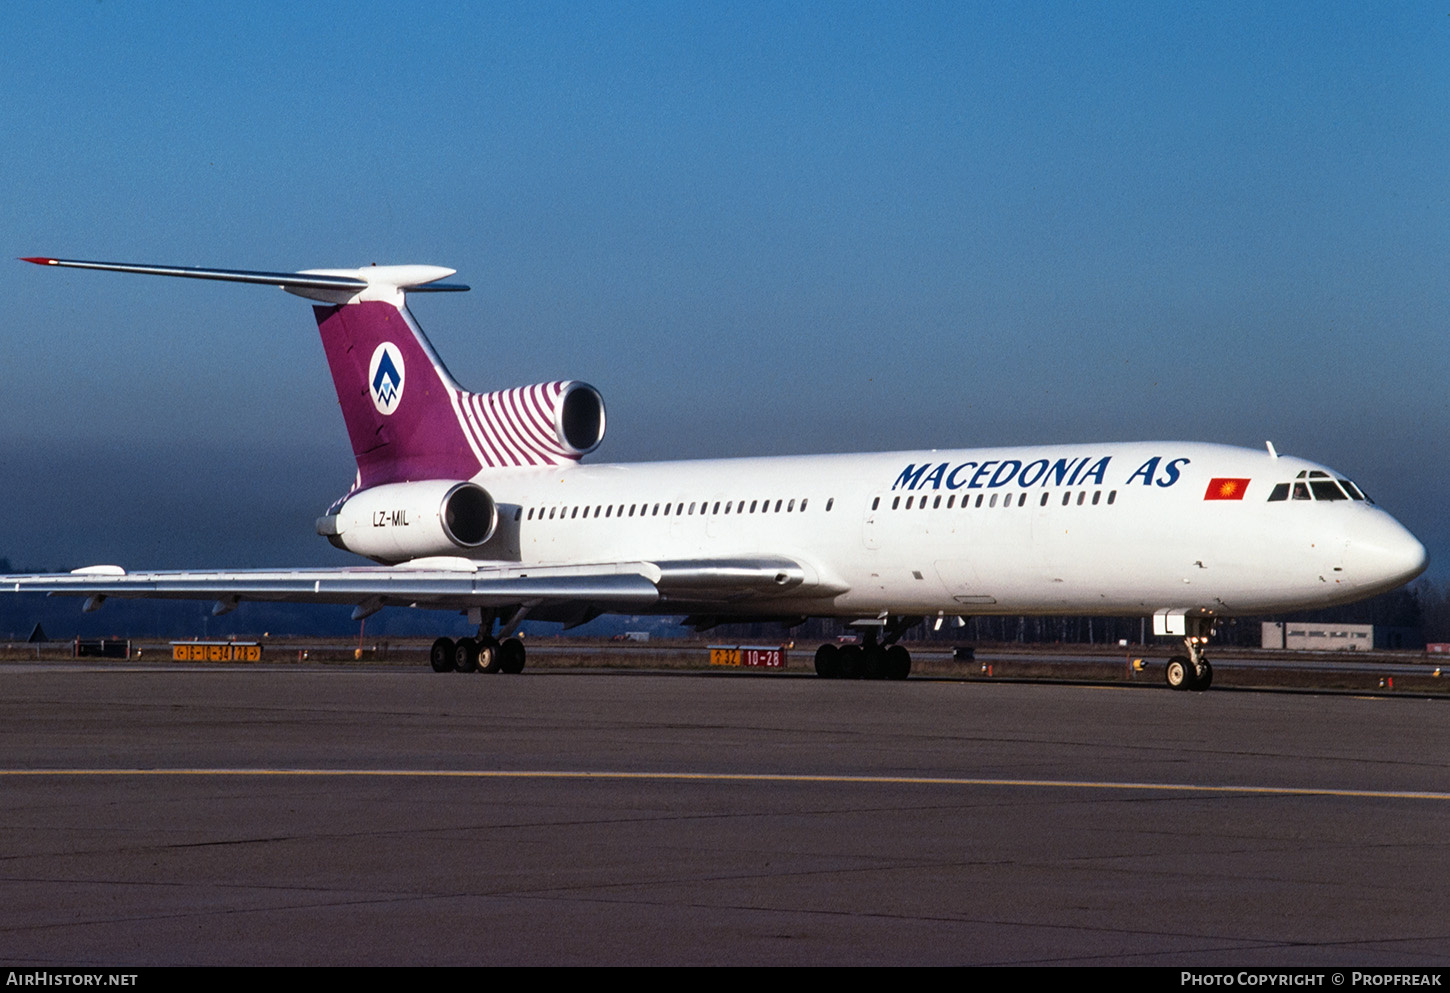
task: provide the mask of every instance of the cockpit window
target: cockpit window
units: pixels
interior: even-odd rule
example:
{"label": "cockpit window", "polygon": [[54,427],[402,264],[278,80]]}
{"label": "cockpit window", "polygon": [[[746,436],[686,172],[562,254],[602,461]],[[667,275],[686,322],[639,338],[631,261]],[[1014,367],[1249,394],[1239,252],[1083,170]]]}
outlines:
{"label": "cockpit window", "polygon": [[1274,486],[1268,498],[1268,502],[1281,502],[1291,498],[1296,501],[1334,501],[1349,500],[1373,503],[1353,482],[1342,478],[1336,479],[1325,472],[1305,470],[1298,473],[1293,483],[1279,483]]}

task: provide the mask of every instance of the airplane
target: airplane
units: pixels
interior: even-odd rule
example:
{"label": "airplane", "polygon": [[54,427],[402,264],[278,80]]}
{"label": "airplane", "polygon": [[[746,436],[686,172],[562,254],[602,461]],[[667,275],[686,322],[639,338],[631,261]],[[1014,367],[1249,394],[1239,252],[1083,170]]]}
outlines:
{"label": "airplane", "polygon": [[1180,637],[1185,649],[1166,661],[1163,678],[1173,689],[1204,690],[1213,680],[1206,644],[1223,618],[1332,606],[1392,590],[1422,573],[1428,562],[1423,545],[1343,474],[1302,458],[1217,444],[1159,441],[614,464],[581,463],[604,439],[607,413],[599,390],[575,379],[474,394],[455,382],[406,306],[408,293],[466,291],[443,266],[395,265],[287,273],[30,258],[39,265],[272,285],[311,301],[358,470],[351,488],[317,519],[318,535],[375,563],[353,567],[205,572],[130,572],[109,564],[67,573],[0,577],[0,590],[86,596],[86,611],[113,597],[214,600],[214,614],[227,613],[244,600],[352,604],[356,620],[391,605],[466,612],[477,636],[434,641],[429,658],[434,671],[520,672],[527,654],[516,634],[525,618],[577,626],[606,613],[678,615],[699,631],[730,621],[779,621],[789,628],[811,617],[838,618],[862,633],[859,644],[819,646],[813,662],[820,677],[905,679],[912,663],[900,637],[920,622],[963,624],[970,615],[1152,615],[1155,635]]}

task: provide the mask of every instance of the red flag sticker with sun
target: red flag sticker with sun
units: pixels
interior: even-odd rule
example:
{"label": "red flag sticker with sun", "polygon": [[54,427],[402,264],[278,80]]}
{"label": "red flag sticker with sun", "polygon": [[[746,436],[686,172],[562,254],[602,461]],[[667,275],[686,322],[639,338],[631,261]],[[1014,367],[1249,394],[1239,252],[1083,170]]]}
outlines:
{"label": "red flag sticker with sun", "polygon": [[1243,500],[1250,479],[1245,478],[1225,478],[1215,477],[1210,480],[1204,497],[1205,500]]}

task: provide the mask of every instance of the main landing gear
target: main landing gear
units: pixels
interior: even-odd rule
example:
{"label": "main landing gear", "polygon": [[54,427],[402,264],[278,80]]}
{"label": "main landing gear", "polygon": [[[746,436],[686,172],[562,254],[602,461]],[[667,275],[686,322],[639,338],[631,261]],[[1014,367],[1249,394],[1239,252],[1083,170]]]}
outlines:
{"label": "main landing gear", "polygon": [[1186,618],[1187,632],[1184,641],[1188,654],[1171,656],[1165,667],[1165,679],[1169,689],[1200,691],[1207,690],[1212,682],[1212,667],[1205,655],[1206,645],[1213,631],[1214,618],[1191,616]]}
{"label": "main landing gear", "polygon": [[902,634],[921,619],[896,617],[882,627],[879,636],[875,627],[865,628],[861,645],[839,645],[829,643],[819,647],[815,656],[815,670],[821,678],[905,680],[909,674],[911,666],[910,654],[904,647],[896,643]]}
{"label": "main landing gear", "polygon": [[524,671],[526,657],[525,647],[519,639],[511,637],[501,641],[487,634],[476,638],[464,638],[454,641],[445,637],[438,638],[430,649],[430,662],[434,672],[500,672],[514,674]]}

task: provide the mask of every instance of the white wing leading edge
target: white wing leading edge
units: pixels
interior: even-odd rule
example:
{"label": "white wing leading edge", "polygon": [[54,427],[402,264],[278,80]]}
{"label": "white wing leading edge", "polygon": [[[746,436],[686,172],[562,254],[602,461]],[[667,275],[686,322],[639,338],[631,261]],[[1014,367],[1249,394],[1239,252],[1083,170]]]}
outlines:
{"label": "white wing leading edge", "polygon": [[562,566],[485,565],[460,558],[421,559],[402,565],[333,569],[126,572],[116,566],[93,566],[67,573],[0,576],[0,591],[89,597],[85,609],[95,609],[107,599],[215,600],[214,613],[227,613],[243,601],[355,604],[354,617],[364,617],[385,606],[462,610],[528,607],[530,617],[568,621],[606,611],[647,612],[681,612],[702,608],[762,609],[772,600],[836,595],[847,588],[819,581],[812,572],[793,560],[775,556],[747,559],[604,563]]}

